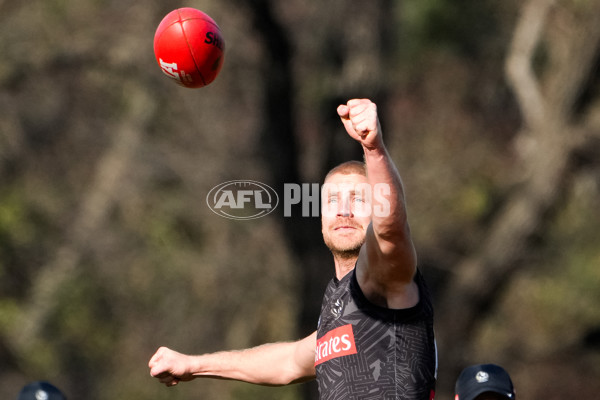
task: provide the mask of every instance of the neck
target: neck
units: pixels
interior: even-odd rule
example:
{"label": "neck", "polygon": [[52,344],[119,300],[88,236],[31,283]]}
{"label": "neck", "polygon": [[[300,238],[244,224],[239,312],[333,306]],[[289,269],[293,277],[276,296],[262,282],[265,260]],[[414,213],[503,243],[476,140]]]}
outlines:
{"label": "neck", "polygon": [[340,254],[333,253],[334,260],[336,276],[338,280],[342,279],[345,275],[354,269],[357,261],[358,257],[357,255]]}

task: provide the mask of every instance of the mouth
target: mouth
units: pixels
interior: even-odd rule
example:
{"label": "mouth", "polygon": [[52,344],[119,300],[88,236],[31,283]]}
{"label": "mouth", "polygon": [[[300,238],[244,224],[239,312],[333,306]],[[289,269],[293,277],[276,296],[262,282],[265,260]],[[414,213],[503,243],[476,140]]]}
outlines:
{"label": "mouth", "polygon": [[342,225],[341,226],[337,226],[333,229],[336,231],[341,230],[356,230],[357,228],[358,227],[347,225]]}

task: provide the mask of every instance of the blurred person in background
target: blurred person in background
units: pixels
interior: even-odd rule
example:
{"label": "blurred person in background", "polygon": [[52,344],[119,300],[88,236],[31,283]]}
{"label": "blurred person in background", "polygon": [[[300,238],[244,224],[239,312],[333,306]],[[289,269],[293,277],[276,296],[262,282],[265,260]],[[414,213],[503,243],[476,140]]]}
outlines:
{"label": "blurred person in background", "polygon": [[47,382],[43,381],[37,381],[28,384],[24,386],[18,395],[17,400],[66,400],[66,398],[63,394],[58,388],[51,384]]}
{"label": "blurred person in background", "polygon": [[455,390],[455,400],[507,400],[505,399],[516,400],[516,395],[512,381],[508,373],[501,367],[495,364],[478,364],[467,367],[463,370],[456,381]]}

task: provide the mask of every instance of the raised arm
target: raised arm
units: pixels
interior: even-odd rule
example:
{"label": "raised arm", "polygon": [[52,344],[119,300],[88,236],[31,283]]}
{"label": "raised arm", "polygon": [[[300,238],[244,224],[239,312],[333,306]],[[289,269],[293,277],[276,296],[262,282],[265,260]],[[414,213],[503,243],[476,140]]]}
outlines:
{"label": "raised arm", "polygon": [[149,361],[150,374],[167,386],[173,386],[180,382],[190,381],[196,378],[211,378],[237,380],[260,385],[277,386],[307,381],[315,378],[314,360],[315,356],[316,332],[303,339],[293,342],[283,342],[267,344],[244,350],[227,351],[200,355],[186,355],[164,347],[159,348]]}
{"label": "raised arm", "polygon": [[367,231],[365,244],[361,250],[356,267],[357,278],[362,290],[369,299],[376,304],[391,308],[408,308],[418,303],[418,290],[413,280],[416,270],[416,253],[411,239],[406,210],[403,185],[399,174],[385,147],[376,105],[368,99],[354,99],[338,107],[338,113],[349,135],[363,146],[368,181],[372,188],[372,205],[371,224]]}

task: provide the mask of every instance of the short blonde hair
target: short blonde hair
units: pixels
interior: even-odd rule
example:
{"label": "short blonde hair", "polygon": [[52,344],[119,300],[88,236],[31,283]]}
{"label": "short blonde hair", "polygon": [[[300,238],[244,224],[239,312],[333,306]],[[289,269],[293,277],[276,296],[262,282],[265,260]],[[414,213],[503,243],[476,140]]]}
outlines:
{"label": "short blonde hair", "polygon": [[367,177],[366,163],[359,161],[353,160],[342,163],[335,167],[330,170],[325,177],[324,182],[328,181],[328,178],[334,174],[344,174],[342,175],[356,174],[361,175]]}

